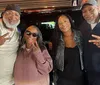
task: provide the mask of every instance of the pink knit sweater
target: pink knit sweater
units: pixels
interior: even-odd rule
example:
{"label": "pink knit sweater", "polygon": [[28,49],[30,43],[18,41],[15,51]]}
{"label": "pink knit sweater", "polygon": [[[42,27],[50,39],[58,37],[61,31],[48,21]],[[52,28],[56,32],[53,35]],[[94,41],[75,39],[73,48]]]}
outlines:
{"label": "pink knit sweater", "polygon": [[42,52],[39,50],[35,52],[32,51],[34,50],[27,51],[24,47],[18,54],[15,64],[14,71],[14,77],[15,85],[49,85],[49,73],[52,69],[53,68],[52,61],[52,60],[47,50],[45,50]]}

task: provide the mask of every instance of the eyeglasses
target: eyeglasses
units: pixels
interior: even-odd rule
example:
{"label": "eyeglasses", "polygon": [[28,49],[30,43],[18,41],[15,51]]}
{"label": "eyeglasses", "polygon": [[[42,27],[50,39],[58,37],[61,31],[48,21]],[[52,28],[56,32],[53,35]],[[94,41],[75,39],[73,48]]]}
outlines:
{"label": "eyeglasses", "polygon": [[26,30],[25,32],[28,36],[32,35],[34,37],[38,37],[38,34],[36,33],[31,33],[30,31]]}

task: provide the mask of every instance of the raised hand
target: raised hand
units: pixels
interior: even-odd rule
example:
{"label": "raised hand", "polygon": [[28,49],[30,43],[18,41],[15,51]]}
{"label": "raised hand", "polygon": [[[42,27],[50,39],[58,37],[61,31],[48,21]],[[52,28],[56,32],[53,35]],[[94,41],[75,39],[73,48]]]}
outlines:
{"label": "raised hand", "polygon": [[33,51],[41,50],[40,49],[40,48],[36,40],[32,45],[33,45]]}
{"label": "raised hand", "polygon": [[89,40],[89,42],[94,44],[98,47],[100,48],[100,36],[92,34],[92,37],[96,38],[93,40]]}
{"label": "raised hand", "polygon": [[6,42],[5,41],[10,39],[10,37],[5,37],[10,33],[7,33],[1,36],[0,37],[0,45],[2,45]]}

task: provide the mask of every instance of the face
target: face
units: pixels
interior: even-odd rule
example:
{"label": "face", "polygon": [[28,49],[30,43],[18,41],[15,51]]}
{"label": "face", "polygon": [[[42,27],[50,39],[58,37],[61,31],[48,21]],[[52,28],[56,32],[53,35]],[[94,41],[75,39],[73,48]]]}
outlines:
{"label": "face", "polygon": [[71,29],[71,25],[69,20],[66,16],[62,15],[61,15],[58,20],[58,24],[59,28],[62,32],[66,32],[70,30]]}
{"label": "face", "polygon": [[3,20],[5,24],[8,28],[14,28],[18,26],[20,22],[20,16],[18,12],[11,10],[6,11],[3,15]]}
{"label": "face", "polygon": [[99,10],[97,6],[88,5],[84,7],[82,11],[83,16],[86,21],[91,24],[96,22],[97,19],[99,14]]}
{"label": "face", "polygon": [[24,38],[26,42],[26,43],[32,45],[33,43],[37,41],[38,36],[38,32],[36,28],[32,26],[31,26],[29,27],[28,27],[24,33]]}

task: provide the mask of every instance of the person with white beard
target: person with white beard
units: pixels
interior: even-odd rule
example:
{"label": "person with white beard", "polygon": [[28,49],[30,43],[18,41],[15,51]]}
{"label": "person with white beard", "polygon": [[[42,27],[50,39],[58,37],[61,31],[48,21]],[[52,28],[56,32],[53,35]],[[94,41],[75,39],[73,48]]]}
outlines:
{"label": "person with white beard", "polygon": [[12,85],[14,84],[13,77],[13,69],[17,54],[17,52],[19,44],[19,33],[17,27],[19,25],[20,21],[20,15],[21,11],[19,6],[15,4],[11,4],[7,5],[7,6],[2,14],[2,18],[0,20],[0,85]]}

